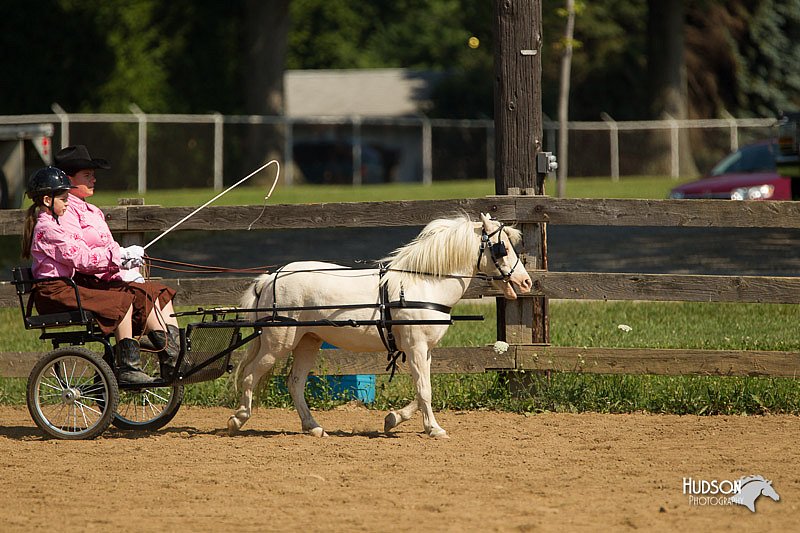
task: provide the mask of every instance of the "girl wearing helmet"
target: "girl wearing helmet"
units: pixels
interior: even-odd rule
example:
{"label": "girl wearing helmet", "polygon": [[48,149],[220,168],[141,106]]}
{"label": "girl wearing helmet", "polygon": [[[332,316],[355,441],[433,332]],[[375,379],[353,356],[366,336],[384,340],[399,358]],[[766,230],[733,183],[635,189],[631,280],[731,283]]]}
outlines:
{"label": "girl wearing helmet", "polygon": [[[106,247],[90,247],[58,220],[66,215],[70,199],[69,191],[74,188],[67,175],[59,169],[51,166],[37,170],[28,181],[27,194],[34,201],[27,212],[23,231],[22,254],[24,258],[31,258],[34,278],[54,278],[50,281],[38,283],[34,296],[34,302],[39,313],[54,313],[77,308],[77,301],[73,287],[61,278],[71,278],[78,272],[91,273],[114,272],[142,264],[142,254],[136,250],[123,248],[116,244]],[[117,341],[115,356],[119,382],[123,384],[148,384],[155,380],[142,371],[139,345],[133,338],[133,296],[127,293],[78,287],[82,308],[92,312],[101,330],[106,335],[114,334]]]}

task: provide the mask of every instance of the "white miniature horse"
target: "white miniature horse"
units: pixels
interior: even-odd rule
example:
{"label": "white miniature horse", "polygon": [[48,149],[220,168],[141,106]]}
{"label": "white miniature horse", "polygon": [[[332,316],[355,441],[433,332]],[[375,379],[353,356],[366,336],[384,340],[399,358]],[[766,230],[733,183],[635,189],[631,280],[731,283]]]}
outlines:
{"label": "white miniature horse", "polygon": [[[406,301],[431,302],[450,308],[462,297],[470,281],[479,271],[501,282],[505,298],[517,298],[512,282],[522,292],[530,292],[532,282],[511,244],[520,242],[521,232],[481,214],[481,222],[472,222],[467,215],[451,219],[440,219],[430,222],[412,242],[398,249],[386,259],[388,270],[381,278],[378,269],[351,269],[330,263],[314,262],[294,262],[275,273],[260,275],[244,295],[240,306],[245,309],[279,307],[301,307],[305,309],[280,313],[302,322],[329,320],[380,320],[380,310],[376,308],[381,283],[386,283],[390,302],[398,302],[402,290]],[[277,361],[284,360],[292,353],[293,359],[287,385],[305,432],[318,437],[328,436],[311,414],[304,397],[305,383],[323,342],[354,352],[378,352],[387,351],[376,326],[341,327],[321,325],[266,327],[260,337],[252,341],[236,372],[237,382],[242,391],[241,404],[228,421],[229,434],[235,434],[251,416],[253,392],[262,378],[270,372]],[[418,409],[422,410],[424,431],[431,437],[447,438],[447,433],[437,423],[431,406],[430,351],[444,336],[448,325],[415,324],[392,326],[397,348],[407,354],[413,381],[416,388],[416,399],[402,409],[390,412],[385,418],[384,431],[388,431],[410,418]],[[440,310],[412,308],[392,308],[392,320],[441,320],[450,317]],[[248,318],[252,320],[269,316],[268,312],[250,312]],[[364,308],[335,309],[337,305],[348,306],[365,303]]]}

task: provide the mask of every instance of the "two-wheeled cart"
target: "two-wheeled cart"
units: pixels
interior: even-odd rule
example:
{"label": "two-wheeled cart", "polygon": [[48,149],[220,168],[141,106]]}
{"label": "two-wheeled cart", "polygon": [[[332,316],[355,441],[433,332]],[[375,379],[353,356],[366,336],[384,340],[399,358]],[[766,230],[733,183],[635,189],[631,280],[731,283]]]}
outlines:
{"label": "two-wheeled cart", "polygon": [[[431,324],[450,325],[455,320],[482,320],[483,316],[453,316],[439,320],[338,320],[298,321],[278,313],[304,310],[309,308],[269,308],[273,312],[258,320],[250,321],[239,318],[242,313],[265,311],[260,309],[216,308],[177,313],[176,316],[197,316],[200,320],[180,329],[181,348],[174,375],[146,385],[118,384],[113,348],[109,337],[101,332],[91,312],[82,308],[78,288],[71,278],[61,278],[73,287],[78,305],[76,309],[59,313],[39,315],[34,313],[33,296],[37,283],[50,281],[54,278],[34,279],[30,268],[13,268],[13,279],[22,312],[25,329],[41,329],[40,340],[51,341],[53,349],[42,356],[34,366],[28,378],[26,400],[32,419],[47,435],[62,439],[92,439],[102,434],[110,425],[127,430],[157,430],[172,421],[182,404],[185,385],[213,380],[232,370],[231,357],[234,351],[261,335],[263,328],[312,325],[316,326],[347,327]],[[157,352],[143,350],[141,354],[144,371],[151,375],[158,375],[159,364]],[[90,342],[102,346],[101,353],[85,348]],[[377,304],[341,306],[345,308],[377,307]]]}

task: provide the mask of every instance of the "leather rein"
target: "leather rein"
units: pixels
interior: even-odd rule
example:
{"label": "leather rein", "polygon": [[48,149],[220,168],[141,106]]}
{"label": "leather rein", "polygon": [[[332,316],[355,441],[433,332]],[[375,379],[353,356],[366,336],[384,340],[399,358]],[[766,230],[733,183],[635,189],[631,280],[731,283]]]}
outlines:
{"label": "leather rein", "polygon": [[[338,269],[286,271],[281,267],[275,271],[275,279],[272,286],[273,298],[271,321],[292,322],[290,317],[279,315],[279,311],[297,311],[301,310],[375,308],[379,309],[379,319],[375,325],[386,350],[388,363],[386,369],[390,374],[389,380],[392,380],[396,372],[398,358],[406,363],[406,352],[398,349],[392,329],[392,309],[427,309],[450,315],[452,308],[435,302],[410,301],[405,299],[404,291],[401,284],[399,301],[390,301],[387,283],[379,283],[379,300],[377,304],[350,304],[326,306],[280,308],[277,304],[277,281],[281,273],[312,272],[323,272],[331,270],[352,270],[349,266]],[[439,277],[466,279],[474,278],[508,283],[520,260],[519,254],[514,265],[507,271],[503,270],[500,260],[508,255],[508,249],[500,236],[495,243],[491,238],[502,233],[505,225],[500,223],[499,228],[489,233],[482,227],[481,237],[476,264],[477,274],[472,276],[464,275],[443,275]],[[184,272],[216,273],[221,272],[259,273],[276,265],[239,269],[198,265],[148,257],[152,261],[184,267],[188,267],[193,270],[184,270],[163,266],[154,266],[154,268]],[[490,258],[500,275],[490,275],[479,271],[482,256],[487,250]],[[392,269],[379,262],[378,267],[380,280],[388,272],[399,272],[420,275],[437,276],[429,273]],[[330,322],[332,326],[349,325]],[[324,320],[319,324],[326,325]],[[256,292],[257,298],[261,296]]]}

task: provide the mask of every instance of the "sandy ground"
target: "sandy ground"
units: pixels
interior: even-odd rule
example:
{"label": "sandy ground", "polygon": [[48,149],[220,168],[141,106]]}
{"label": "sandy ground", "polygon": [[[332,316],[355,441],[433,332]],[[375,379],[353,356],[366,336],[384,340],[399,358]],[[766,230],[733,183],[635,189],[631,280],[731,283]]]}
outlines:
{"label": "sandy ground", "polygon": [[[183,407],[171,424],[155,434],[124,432],[111,428],[98,440],[73,442],[43,439],[24,407],[0,407],[0,528],[5,532],[49,529],[91,531],[343,531],[347,530],[554,531],[652,530],[661,531],[791,531],[800,524],[800,418],[788,416],[746,417],[704,417],[651,415],[541,414],[529,416],[492,412],[441,412],[436,417],[453,438],[435,441],[422,435],[419,414],[390,437],[381,433],[384,413],[352,405],[315,415],[331,436],[322,440],[299,433],[299,421],[293,411],[260,409],[237,437],[228,437],[223,431],[230,410]],[[778,502],[761,495],[754,514],[743,506],[692,505],[681,487],[685,476],[700,480],[730,480],[755,473],[767,477],[781,497]]]}

